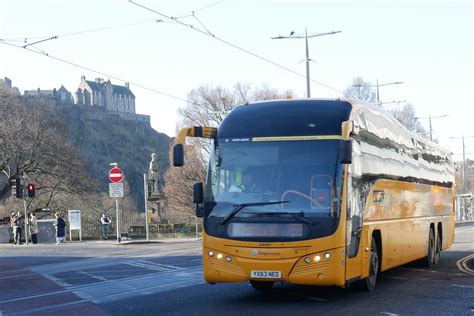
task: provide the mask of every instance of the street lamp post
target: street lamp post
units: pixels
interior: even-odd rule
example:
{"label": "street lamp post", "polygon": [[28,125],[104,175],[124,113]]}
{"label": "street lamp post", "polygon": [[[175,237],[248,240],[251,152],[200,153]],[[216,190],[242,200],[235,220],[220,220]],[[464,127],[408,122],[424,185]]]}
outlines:
{"label": "street lamp post", "polygon": [[467,193],[466,186],[465,176],[466,172],[466,168],[465,149],[465,138],[474,138],[474,136],[466,136],[462,135],[461,137],[450,137],[450,139],[462,139],[462,148],[463,158],[462,177],[462,193]]}
{"label": "street lamp post", "polygon": [[310,98],[311,97],[310,88],[310,78],[309,63],[311,60],[309,57],[309,55],[308,38],[318,37],[328,35],[330,35],[342,32],[343,31],[333,31],[324,33],[310,34],[308,37],[307,30],[305,27],[305,34],[304,36],[300,35],[294,35],[294,32],[292,31],[289,36],[284,36],[280,35],[276,37],[272,37],[272,39],[305,39],[306,57],[305,59],[306,63],[306,79],[307,93],[307,97]]}
{"label": "street lamp post", "polygon": [[[368,84],[370,85],[364,85],[360,84],[352,85],[354,87],[363,87],[361,86],[375,87],[376,89],[376,104],[381,106],[382,102],[380,102],[379,91],[379,87],[391,85],[403,84],[403,82],[398,82],[400,81],[387,83],[380,84],[378,83],[378,79],[376,79],[376,84],[374,85]],[[394,101],[393,103],[395,103]]]}
{"label": "street lamp post", "polygon": [[448,115],[431,116],[430,112],[428,117],[416,117],[416,119],[428,119],[429,121],[429,129],[430,141],[432,141],[432,119],[447,117]]}

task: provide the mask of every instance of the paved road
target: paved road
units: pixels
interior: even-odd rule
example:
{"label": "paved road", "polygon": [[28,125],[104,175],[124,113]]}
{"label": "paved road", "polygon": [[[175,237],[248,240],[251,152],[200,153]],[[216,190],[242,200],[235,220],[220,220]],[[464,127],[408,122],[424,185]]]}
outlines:
{"label": "paved road", "polygon": [[118,315],[187,315],[219,313],[239,315],[266,314],[365,314],[374,315],[435,314],[474,315],[474,272],[473,261],[461,260],[474,254],[474,224],[456,228],[456,241],[449,251],[443,252],[440,264],[430,270],[411,265],[393,269],[382,274],[374,292],[368,293],[351,288],[343,289],[332,287],[321,288],[278,284],[271,293],[264,294],[254,291],[247,283],[210,285],[203,282],[202,276],[201,243],[196,241],[119,245],[103,242],[74,243],[65,245],[9,246],[0,246],[0,310],[5,314],[25,314]]}

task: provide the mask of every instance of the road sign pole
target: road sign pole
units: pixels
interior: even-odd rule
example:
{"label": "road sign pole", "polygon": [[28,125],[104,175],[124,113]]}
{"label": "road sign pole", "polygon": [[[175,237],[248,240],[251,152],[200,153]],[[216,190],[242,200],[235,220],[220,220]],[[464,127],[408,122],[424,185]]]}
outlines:
{"label": "road sign pole", "polygon": [[147,203],[148,197],[147,178],[146,174],[144,172],[144,195],[145,215],[145,219],[146,235],[146,239],[148,243],[149,241],[149,220],[148,215],[149,217],[148,211],[148,207]]}
{"label": "road sign pole", "polygon": [[118,197],[116,197],[116,225],[117,239],[117,243],[120,243],[121,241],[121,237],[119,221],[119,204]]}

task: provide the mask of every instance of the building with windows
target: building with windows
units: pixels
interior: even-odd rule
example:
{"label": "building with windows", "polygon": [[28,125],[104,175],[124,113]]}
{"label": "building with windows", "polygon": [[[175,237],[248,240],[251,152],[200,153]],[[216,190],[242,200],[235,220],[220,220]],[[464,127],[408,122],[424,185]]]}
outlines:
{"label": "building with windows", "polygon": [[104,107],[106,110],[116,112],[135,113],[135,96],[130,89],[128,83],[125,83],[125,86],[114,85],[109,80],[105,81],[101,78],[96,78],[94,81],[86,80],[85,76],[82,76],[80,84],[75,94],[75,104],[79,105]]}

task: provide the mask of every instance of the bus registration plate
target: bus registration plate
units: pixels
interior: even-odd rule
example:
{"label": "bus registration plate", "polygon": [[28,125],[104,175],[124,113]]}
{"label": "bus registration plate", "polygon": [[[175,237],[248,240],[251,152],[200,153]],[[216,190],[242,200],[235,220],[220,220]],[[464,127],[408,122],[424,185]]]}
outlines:
{"label": "bus registration plate", "polygon": [[251,277],[254,278],[278,279],[281,278],[281,272],[279,271],[260,271],[252,270],[251,273]]}

